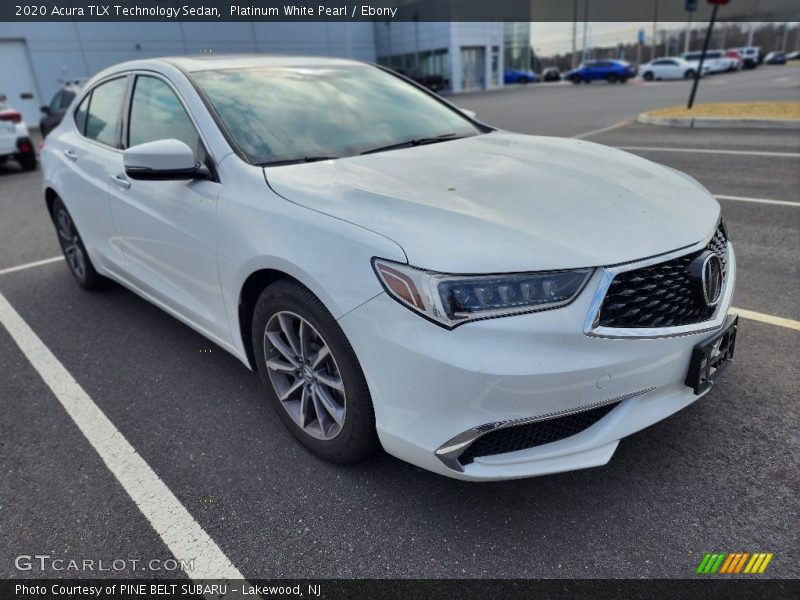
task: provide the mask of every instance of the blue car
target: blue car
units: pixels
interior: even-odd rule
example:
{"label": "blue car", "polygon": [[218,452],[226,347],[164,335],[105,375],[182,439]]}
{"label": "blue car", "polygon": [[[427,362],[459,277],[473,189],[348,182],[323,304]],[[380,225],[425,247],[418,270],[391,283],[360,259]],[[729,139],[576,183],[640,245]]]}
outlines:
{"label": "blue car", "polygon": [[624,83],[630,78],[635,77],[636,71],[634,67],[625,61],[619,60],[605,59],[584,62],[579,67],[564,74],[563,78],[577,84],[581,82],[590,83],[596,80],[604,80],[610,83]]}
{"label": "blue car", "polygon": [[787,61],[787,57],[786,53],[782,52],[775,51],[770,53],[766,55],[764,62],[769,65],[785,65]]}
{"label": "blue car", "polygon": [[509,69],[504,72],[504,83],[506,84],[523,83],[521,84],[533,83],[541,81],[540,76],[530,70],[525,70]]}

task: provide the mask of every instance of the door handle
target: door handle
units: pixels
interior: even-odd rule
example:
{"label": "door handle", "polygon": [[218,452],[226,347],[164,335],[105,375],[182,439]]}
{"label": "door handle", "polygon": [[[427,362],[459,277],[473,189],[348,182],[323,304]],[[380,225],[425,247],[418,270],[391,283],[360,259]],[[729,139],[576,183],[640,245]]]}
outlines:
{"label": "door handle", "polygon": [[63,151],[63,152],[66,157],[73,162],[77,160],[78,157],[76,152],[72,149],[67,149]]}
{"label": "door handle", "polygon": [[121,172],[114,176],[110,176],[112,182],[119,187],[123,189],[129,189],[131,186],[131,182],[125,177],[124,173]]}

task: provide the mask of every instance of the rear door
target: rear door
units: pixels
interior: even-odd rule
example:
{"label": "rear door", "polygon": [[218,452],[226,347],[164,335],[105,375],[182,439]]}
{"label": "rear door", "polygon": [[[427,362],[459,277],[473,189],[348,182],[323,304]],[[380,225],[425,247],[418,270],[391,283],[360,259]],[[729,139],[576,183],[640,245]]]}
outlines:
{"label": "rear door", "polygon": [[62,165],[52,171],[58,174],[57,191],[67,207],[78,229],[93,262],[102,269],[116,272],[122,261],[122,253],[114,246],[115,230],[110,211],[108,193],[111,174],[119,171],[122,167],[122,151],[120,147],[121,111],[128,84],[128,74],[111,76],[93,87],[83,98],[74,111],[65,116],[70,121],[48,138],[48,146],[54,157]]}
{"label": "rear door", "polygon": [[[127,278],[136,286],[214,337],[229,340],[230,334],[223,304],[217,263],[216,232],[217,201],[221,188],[220,182],[203,179],[152,181],[129,179],[121,168],[110,188],[111,206],[119,242],[125,254]],[[214,166],[205,144],[184,104],[168,80],[154,73],[137,73],[126,111],[126,126],[123,135],[125,148],[162,139],[179,139],[193,149],[197,160],[206,163],[213,173]]]}

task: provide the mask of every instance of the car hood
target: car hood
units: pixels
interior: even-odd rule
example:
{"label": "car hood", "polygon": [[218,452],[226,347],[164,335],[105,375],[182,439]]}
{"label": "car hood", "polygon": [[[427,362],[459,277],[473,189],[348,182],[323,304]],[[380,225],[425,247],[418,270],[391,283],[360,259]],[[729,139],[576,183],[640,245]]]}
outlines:
{"label": "car hood", "polygon": [[612,265],[664,253],[704,240],[713,232],[720,211],[717,201],[694,180],[674,170],[612,148],[585,141],[497,132],[453,141],[329,161],[265,168],[265,176],[272,189],[284,199],[353,223],[393,239],[402,247],[412,265],[448,273],[484,273],[540,270]]}

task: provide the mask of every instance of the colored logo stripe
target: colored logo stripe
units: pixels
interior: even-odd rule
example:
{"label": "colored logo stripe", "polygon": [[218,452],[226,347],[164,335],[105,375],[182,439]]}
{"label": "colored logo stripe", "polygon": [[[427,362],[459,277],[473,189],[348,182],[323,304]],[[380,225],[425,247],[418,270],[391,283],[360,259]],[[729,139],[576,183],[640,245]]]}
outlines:
{"label": "colored logo stripe", "polygon": [[773,553],[755,553],[740,552],[736,553],[706,553],[701,562],[697,568],[696,573],[701,574],[738,574],[742,572],[748,574],[757,574],[764,573],[773,556]]}

